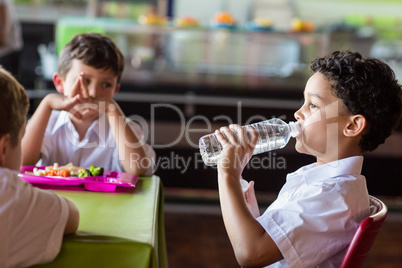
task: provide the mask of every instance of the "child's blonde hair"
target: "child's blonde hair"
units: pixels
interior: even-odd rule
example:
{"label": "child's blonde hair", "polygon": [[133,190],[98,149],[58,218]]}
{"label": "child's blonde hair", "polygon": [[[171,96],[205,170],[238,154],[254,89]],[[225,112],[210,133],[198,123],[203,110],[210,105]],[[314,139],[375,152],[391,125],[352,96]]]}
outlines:
{"label": "child's blonde hair", "polygon": [[26,116],[28,111],[29,105],[29,99],[23,87],[10,73],[0,66],[0,126],[0,137],[8,133],[9,133],[12,145],[15,146],[18,144],[18,139],[19,133],[21,129],[26,122]]}

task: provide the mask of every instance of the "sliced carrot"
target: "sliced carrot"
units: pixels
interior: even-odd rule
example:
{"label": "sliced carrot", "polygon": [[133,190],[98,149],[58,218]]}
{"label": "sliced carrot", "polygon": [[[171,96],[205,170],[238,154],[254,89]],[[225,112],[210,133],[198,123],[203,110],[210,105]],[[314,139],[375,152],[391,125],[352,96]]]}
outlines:
{"label": "sliced carrot", "polygon": [[46,174],[46,176],[57,176],[57,170],[49,170]]}
{"label": "sliced carrot", "polygon": [[71,176],[71,172],[67,169],[62,169],[60,170],[49,170],[46,174],[45,176],[56,176],[67,177]]}
{"label": "sliced carrot", "polygon": [[59,176],[64,177],[69,177],[71,174],[69,170],[67,169],[61,169],[63,170],[59,170],[59,173],[58,171]]}

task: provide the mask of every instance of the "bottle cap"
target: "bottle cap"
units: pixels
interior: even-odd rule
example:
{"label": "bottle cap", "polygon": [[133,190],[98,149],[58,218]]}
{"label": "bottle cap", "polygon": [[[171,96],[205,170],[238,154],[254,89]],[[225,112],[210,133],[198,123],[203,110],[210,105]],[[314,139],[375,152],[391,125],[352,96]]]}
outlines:
{"label": "bottle cap", "polygon": [[290,121],[289,123],[290,133],[291,136],[294,137],[298,136],[301,132],[301,127],[299,123],[297,122]]}

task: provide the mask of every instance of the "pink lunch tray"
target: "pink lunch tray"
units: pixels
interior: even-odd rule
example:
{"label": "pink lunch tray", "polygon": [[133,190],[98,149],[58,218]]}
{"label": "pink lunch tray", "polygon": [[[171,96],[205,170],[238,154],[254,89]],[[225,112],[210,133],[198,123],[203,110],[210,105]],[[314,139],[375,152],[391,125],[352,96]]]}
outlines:
{"label": "pink lunch tray", "polygon": [[[138,176],[136,175],[121,172],[113,171],[104,171],[104,176],[84,177],[80,178],[76,177],[54,177],[38,176],[29,174],[25,174],[25,172],[33,172],[34,166],[22,166],[19,174],[20,178],[30,183],[52,185],[62,186],[75,185],[79,185],[84,184],[85,189],[92,191],[105,192],[111,192],[115,191],[117,186],[128,187],[135,187],[138,180]],[[38,166],[35,168],[41,169],[45,169],[45,166]]]}

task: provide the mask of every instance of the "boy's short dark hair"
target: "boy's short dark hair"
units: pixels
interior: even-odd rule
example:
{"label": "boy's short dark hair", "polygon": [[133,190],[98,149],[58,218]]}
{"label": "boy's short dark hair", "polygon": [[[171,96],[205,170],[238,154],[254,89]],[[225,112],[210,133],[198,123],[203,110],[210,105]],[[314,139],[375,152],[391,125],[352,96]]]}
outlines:
{"label": "boy's short dark hair", "polygon": [[117,77],[119,83],[124,67],[124,57],[120,50],[109,37],[95,33],[86,33],[82,34],[78,34],[72,38],[61,51],[59,57],[58,70],[60,75],[64,79],[71,68],[73,59],[81,60],[84,64],[97,69],[102,69],[106,70],[110,69],[114,71]]}
{"label": "boy's short dark hair", "polygon": [[380,60],[371,58],[363,58],[359,53],[348,51],[341,52],[337,51],[328,56],[314,59],[310,64],[310,68],[312,72],[319,72],[325,76],[329,81],[336,96],[341,99],[347,111],[353,114],[360,114],[364,116],[368,124],[360,142],[360,146],[363,151],[371,151],[377,148],[379,144],[384,143],[385,139],[391,135],[393,131],[398,125],[402,111],[402,99],[401,86],[396,79],[394,73],[390,67]]}
{"label": "boy's short dark hair", "polygon": [[13,146],[17,146],[18,142],[19,133],[21,129],[26,122],[26,116],[28,111],[29,105],[29,99],[23,87],[10,73],[0,66],[0,123],[0,137],[6,134],[10,134],[11,143]]}

